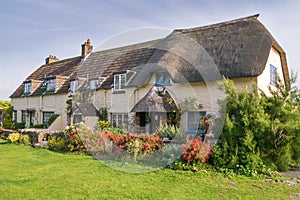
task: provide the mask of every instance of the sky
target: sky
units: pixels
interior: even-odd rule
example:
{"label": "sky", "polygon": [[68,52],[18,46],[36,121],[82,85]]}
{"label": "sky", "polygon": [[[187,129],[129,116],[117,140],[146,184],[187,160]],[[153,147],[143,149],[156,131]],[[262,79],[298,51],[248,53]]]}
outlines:
{"label": "sky", "polygon": [[[137,29],[150,28],[156,28],[160,30],[168,30],[197,27],[256,14],[260,14],[259,19],[271,33],[286,52],[289,69],[295,72],[300,71],[299,56],[298,50],[300,46],[300,0],[274,0],[270,1],[260,0],[245,1],[241,0],[170,0],[112,0],[108,1],[88,0],[84,1],[80,0],[11,0],[7,1],[0,1],[0,23],[1,27],[0,36],[0,99],[7,100],[14,90],[35,70],[45,62],[45,58],[53,54],[60,59],[64,59],[81,55],[81,44],[90,38],[95,48],[112,37],[121,33]],[[296,85],[300,87],[299,80]]]}

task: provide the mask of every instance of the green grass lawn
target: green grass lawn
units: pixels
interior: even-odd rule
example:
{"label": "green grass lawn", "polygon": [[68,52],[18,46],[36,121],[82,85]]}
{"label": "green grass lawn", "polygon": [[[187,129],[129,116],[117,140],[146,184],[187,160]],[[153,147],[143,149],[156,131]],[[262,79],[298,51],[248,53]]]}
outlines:
{"label": "green grass lawn", "polygon": [[299,198],[300,185],[293,187],[279,183],[266,183],[261,181],[243,177],[229,179],[224,177],[220,174],[211,172],[206,174],[202,172],[197,173],[177,171],[173,171],[168,169],[163,169],[152,172],[137,174],[132,174],[119,171],[110,168],[89,156],[62,154],[53,152],[43,149],[36,149],[19,144],[9,144],[0,139],[0,199],[280,199]]}

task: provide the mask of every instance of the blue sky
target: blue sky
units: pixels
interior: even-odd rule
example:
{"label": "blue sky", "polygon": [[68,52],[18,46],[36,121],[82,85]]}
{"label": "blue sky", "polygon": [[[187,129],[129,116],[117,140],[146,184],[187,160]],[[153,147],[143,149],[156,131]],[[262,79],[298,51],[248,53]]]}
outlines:
{"label": "blue sky", "polygon": [[269,30],[286,52],[290,69],[297,71],[300,67],[298,50],[300,46],[300,4],[298,0],[284,1],[272,0],[274,1],[256,0],[251,1],[235,0],[228,1],[224,0],[201,0],[197,1],[181,0],[120,0],[102,1],[92,0],[88,1],[76,0],[54,0],[50,1],[36,0],[10,0],[0,2],[0,22],[1,26],[0,37],[0,99],[8,99],[9,96],[27,76],[44,63],[44,59],[50,54],[62,59],[80,55],[80,45],[90,37],[94,47],[111,37],[122,32],[140,28],[151,27],[166,29],[190,28],[219,22],[260,13],[259,19]]}

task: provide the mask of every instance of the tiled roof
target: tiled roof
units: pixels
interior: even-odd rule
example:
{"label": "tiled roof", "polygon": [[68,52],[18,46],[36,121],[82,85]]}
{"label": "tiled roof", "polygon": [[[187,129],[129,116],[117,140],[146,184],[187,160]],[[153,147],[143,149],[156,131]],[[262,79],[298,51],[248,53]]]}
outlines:
{"label": "tiled roof", "polygon": [[[69,88],[71,78],[75,75],[76,75],[79,65],[81,62],[81,57],[79,56],[77,57],[71,58],[43,65],[40,67],[29,76],[27,77],[25,81],[32,81],[32,93],[25,96],[35,96],[45,94],[44,91],[43,85],[45,76],[46,77],[56,77],[57,79],[57,89],[55,93],[55,94],[62,93],[67,93]],[[24,90],[24,84],[21,84],[14,92],[10,97],[11,98],[15,98],[24,96],[23,92]]]}

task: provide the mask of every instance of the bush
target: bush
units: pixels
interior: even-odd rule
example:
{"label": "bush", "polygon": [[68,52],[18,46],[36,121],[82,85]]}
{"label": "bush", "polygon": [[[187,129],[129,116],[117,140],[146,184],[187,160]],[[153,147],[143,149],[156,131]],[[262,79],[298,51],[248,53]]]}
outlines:
{"label": "bush", "polygon": [[14,143],[19,142],[20,138],[20,134],[18,133],[13,133],[9,134],[9,136],[7,138],[8,141],[12,143]]}
{"label": "bush", "polygon": [[44,124],[36,124],[29,127],[32,128],[36,128],[39,129],[46,128],[48,127]]}
{"label": "bush", "polygon": [[76,127],[75,125],[70,125],[72,126],[67,127],[65,131],[66,139],[68,143],[67,148],[71,151],[86,152],[87,150],[80,138],[79,131],[80,126]]}
{"label": "bush", "polygon": [[63,138],[57,137],[56,136],[52,137],[49,141],[48,139],[48,147],[50,150],[57,151],[66,151],[67,149],[67,144],[68,144],[67,140],[66,140]]}
{"label": "bush", "polygon": [[179,130],[178,129],[178,128],[173,125],[169,125],[167,124],[162,127],[157,129],[156,133],[159,137],[163,138],[167,138],[171,140],[174,139]]}
{"label": "bush", "polygon": [[56,120],[59,115],[60,114],[55,114],[51,115],[47,122],[47,127],[48,127]]}
{"label": "bush", "polygon": [[18,130],[26,128],[25,127],[25,123],[14,123],[13,128],[14,130]]}
{"label": "bush", "polygon": [[100,121],[95,125],[94,129],[95,127],[95,130],[102,130],[106,128],[110,128],[111,126],[110,122],[106,121]]}
{"label": "bush", "polygon": [[19,139],[19,143],[20,142],[26,145],[30,145],[31,143],[31,139],[29,135],[25,134],[23,134],[25,135],[21,134]]}
{"label": "bush", "polygon": [[210,146],[204,143],[203,143],[197,139],[195,139],[191,141],[184,145],[183,144],[184,151],[181,158],[184,161],[189,165],[197,165],[200,163],[206,163],[209,158],[210,154]]}

